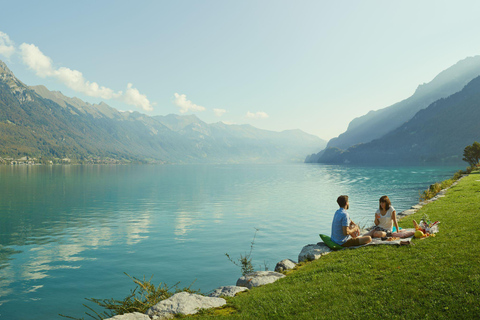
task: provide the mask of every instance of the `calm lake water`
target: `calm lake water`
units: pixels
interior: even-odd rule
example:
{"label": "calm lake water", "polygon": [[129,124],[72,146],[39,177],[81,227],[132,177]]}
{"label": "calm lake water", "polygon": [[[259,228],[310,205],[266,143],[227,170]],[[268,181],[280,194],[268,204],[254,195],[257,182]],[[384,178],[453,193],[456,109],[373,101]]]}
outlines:
{"label": "calm lake water", "polygon": [[429,184],[449,178],[460,167],[365,167],[301,164],[257,165],[71,166],[0,166],[0,319],[64,319],[57,314],[84,317],[84,297],[123,299],[135,286],[124,272],[138,278],[153,276],[153,283],[163,282],[171,286],[178,282],[182,288],[196,281],[192,287],[206,293],[222,285],[235,285],[241,270],[226,259],[225,252],[236,258],[249,250],[255,228],[259,229],[252,256],[256,270],[264,269],[265,263],[271,271],[277,262],[286,258],[295,260],[304,245],[320,241],[319,233],[329,233],[333,213],[337,208],[336,199],[339,194],[349,194],[351,218],[362,224],[371,224],[380,195],[388,194],[398,213],[418,202],[419,191],[427,188]]}

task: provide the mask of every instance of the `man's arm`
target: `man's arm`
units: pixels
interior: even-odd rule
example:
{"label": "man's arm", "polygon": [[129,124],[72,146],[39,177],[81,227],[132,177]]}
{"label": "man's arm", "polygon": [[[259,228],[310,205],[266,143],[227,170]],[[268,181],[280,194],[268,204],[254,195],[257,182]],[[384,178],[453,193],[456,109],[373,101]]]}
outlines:
{"label": "man's arm", "polygon": [[359,231],[358,226],[356,225],[352,226],[342,226],[344,236],[345,235],[351,235],[351,236],[357,231]]}

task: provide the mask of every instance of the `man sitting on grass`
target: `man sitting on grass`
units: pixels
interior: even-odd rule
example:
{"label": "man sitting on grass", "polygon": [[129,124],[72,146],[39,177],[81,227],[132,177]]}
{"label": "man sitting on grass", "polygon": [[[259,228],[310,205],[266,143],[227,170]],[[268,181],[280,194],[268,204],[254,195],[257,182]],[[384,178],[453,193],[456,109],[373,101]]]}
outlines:
{"label": "man sitting on grass", "polygon": [[337,202],[340,207],[335,213],[332,223],[331,235],[331,239],[336,243],[344,247],[358,246],[369,243],[373,240],[368,236],[359,237],[360,231],[358,225],[351,221],[348,213],[349,205],[348,196],[342,195],[337,198]]}

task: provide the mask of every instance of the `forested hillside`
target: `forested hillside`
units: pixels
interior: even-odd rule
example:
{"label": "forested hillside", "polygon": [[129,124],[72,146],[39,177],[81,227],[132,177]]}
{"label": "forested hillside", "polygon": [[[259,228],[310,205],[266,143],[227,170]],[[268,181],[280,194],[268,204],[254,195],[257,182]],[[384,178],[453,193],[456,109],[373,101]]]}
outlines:
{"label": "forested hillside", "polygon": [[344,150],[337,148],[330,148],[326,149],[319,161],[325,163],[379,164],[385,165],[394,164],[445,164],[462,163],[462,156],[464,148],[476,141],[480,141],[480,77],[476,77],[463,90],[446,98],[441,99],[433,103],[425,109],[418,112],[410,121],[379,139],[363,144],[359,144]]}
{"label": "forested hillside", "polygon": [[353,119],[350,123],[346,132],[335,138],[331,139],[328,143],[327,147],[336,147],[344,149],[359,143],[365,143],[380,138],[384,135],[394,130],[413,117],[419,111],[425,108],[438,99],[445,98],[463,89],[463,87],[473,79],[480,75],[480,56],[475,56],[464,59],[440,73],[431,82],[420,85],[411,97],[386,108],[370,112],[363,116]]}

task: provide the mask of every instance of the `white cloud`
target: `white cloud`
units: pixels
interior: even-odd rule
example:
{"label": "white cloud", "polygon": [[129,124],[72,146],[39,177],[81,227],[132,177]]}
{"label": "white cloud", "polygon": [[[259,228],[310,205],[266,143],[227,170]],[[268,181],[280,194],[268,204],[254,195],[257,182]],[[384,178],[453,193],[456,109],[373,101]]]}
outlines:
{"label": "white cloud", "polygon": [[15,51],[14,43],[11,41],[8,35],[1,31],[0,32],[0,55],[2,55],[8,59],[10,58],[10,57]]}
{"label": "white cloud", "polygon": [[81,72],[77,70],[73,70],[65,67],[55,68],[53,65],[52,59],[42,53],[38,47],[32,44],[23,43],[19,47],[21,56],[24,63],[31,69],[35,71],[37,75],[43,78],[47,77],[51,77],[55,78],[74,91],[82,93],[88,96],[100,98],[107,100],[114,99],[121,101],[127,104],[132,105],[147,111],[153,110],[152,105],[145,95],[141,94],[138,89],[134,88],[130,82],[125,93],[121,91],[116,92],[109,88],[102,86],[95,82],[91,82],[86,80]]}
{"label": "white cloud", "polygon": [[253,113],[249,111],[248,111],[246,115],[247,118],[258,119],[262,119],[267,118],[269,117],[267,113],[263,112],[259,112]]}
{"label": "white cloud", "polygon": [[68,68],[62,67],[57,70],[54,70],[53,76],[58,79],[67,86],[75,91],[83,93],[89,96],[96,97],[109,100],[115,98],[121,98],[122,92],[115,93],[112,89],[107,88],[103,86],[99,86],[96,82],[90,82],[85,79],[80,71],[74,70]]}
{"label": "white cloud", "polygon": [[141,94],[140,93],[136,88],[133,88],[133,86],[130,82],[127,87],[127,91],[126,92],[121,98],[121,100],[128,104],[133,105],[134,105],[141,108],[146,111],[152,111],[153,109],[152,105],[145,95]]}
{"label": "white cloud", "polygon": [[226,113],[226,110],[224,109],[213,109],[213,111],[215,115],[215,116],[220,117],[225,113]]}
{"label": "white cloud", "polygon": [[31,69],[35,71],[37,75],[43,78],[55,75],[54,74],[54,70],[52,64],[52,60],[48,57],[43,54],[39,49],[39,48],[32,44],[23,43],[20,47],[22,59],[25,64]]}
{"label": "white cloud", "polygon": [[206,109],[202,106],[200,106],[195,104],[191,101],[186,99],[186,95],[185,94],[181,94],[175,93],[174,95],[175,97],[174,104],[178,107],[180,108],[180,113],[185,113],[189,111],[203,111]]}
{"label": "white cloud", "polygon": [[48,77],[55,77],[68,87],[78,92],[80,92],[93,97],[99,97],[105,99],[112,99],[120,96],[121,92],[116,94],[110,89],[99,85],[95,82],[90,82],[85,79],[80,71],[70,69],[63,67],[56,69],[53,66],[52,60],[41,52],[36,45],[23,43],[20,47],[21,55],[24,63],[31,69],[35,71],[37,75],[43,78]]}

